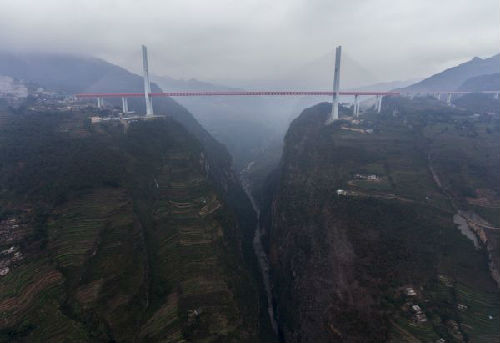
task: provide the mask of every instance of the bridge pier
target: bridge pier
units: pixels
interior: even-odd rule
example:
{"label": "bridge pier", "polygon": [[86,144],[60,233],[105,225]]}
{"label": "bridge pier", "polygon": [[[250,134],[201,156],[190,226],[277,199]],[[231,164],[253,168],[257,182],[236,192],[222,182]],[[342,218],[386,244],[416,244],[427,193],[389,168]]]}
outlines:
{"label": "bridge pier", "polygon": [[122,112],[123,114],[127,114],[129,112],[128,107],[128,98],[124,97],[122,97]]}
{"label": "bridge pier", "polygon": [[104,105],[103,97],[97,97],[97,105],[98,109],[102,109]]}
{"label": "bridge pier", "polygon": [[334,121],[339,119],[338,110],[339,87],[340,77],[341,50],[341,45],[336,48],[335,64],[334,73],[333,89],[332,108],[331,113],[329,117],[325,123],[326,125],[330,124]]}
{"label": "bridge pier", "polygon": [[437,93],[437,99],[440,100],[441,100],[441,93]]}
{"label": "bridge pier", "polygon": [[382,100],[383,96],[381,95],[377,95],[377,108],[376,106],[377,113],[380,113],[381,111],[382,104]]}
{"label": "bridge pier", "polygon": [[500,93],[497,92],[497,94],[496,92],[494,98],[497,99],[499,99],[499,95]]}
{"label": "bridge pier", "polygon": [[356,94],[354,97],[353,115],[353,116],[358,117],[359,117],[359,94]]}
{"label": "bridge pier", "polygon": [[447,101],[446,101],[449,106],[451,106],[451,103],[452,93],[448,93],[447,97]]}

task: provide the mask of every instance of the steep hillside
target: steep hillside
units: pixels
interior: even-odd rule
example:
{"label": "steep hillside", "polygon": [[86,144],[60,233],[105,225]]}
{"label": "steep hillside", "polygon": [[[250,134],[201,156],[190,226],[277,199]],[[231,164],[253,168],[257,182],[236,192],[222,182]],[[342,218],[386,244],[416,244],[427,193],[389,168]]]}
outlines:
{"label": "steep hillside", "polygon": [[491,91],[500,90],[500,73],[494,73],[492,74],[487,74],[474,77],[468,79],[456,90],[463,91],[473,92],[484,91]]}
{"label": "steep hillside", "polygon": [[478,76],[488,74],[498,73],[500,65],[500,54],[499,54],[492,57],[483,59],[476,57],[469,61],[461,64],[455,67],[450,68],[403,89],[404,91],[421,92],[443,91],[455,90],[461,86],[468,79]]}
{"label": "steep hillside", "polygon": [[492,94],[473,93],[469,94],[465,94],[456,98],[452,100],[452,103],[457,106],[474,112],[480,114],[500,114],[500,99],[496,98]]}
{"label": "steep hillside", "polygon": [[[467,109],[476,113],[500,113],[500,100],[493,95],[495,94],[488,94],[474,93],[472,94],[466,94],[459,96],[452,100],[453,104],[461,108]],[[468,79],[456,90],[461,91],[472,92],[491,91],[500,90],[500,76],[499,72],[494,74],[487,74],[474,77]]]}
{"label": "steep hillside", "polygon": [[[485,241],[481,243],[469,228],[478,223],[465,213],[476,204],[488,212],[499,200],[500,174],[498,120],[474,122],[469,113],[448,108],[431,99],[393,99],[387,98],[381,115],[367,114],[360,124],[340,120],[330,127],[322,125],[331,107],[325,103],[307,109],[292,123],[285,139],[284,152],[279,169],[269,178],[267,204],[263,206],[263,219],[273,282],[273,289],[281,332],[286,342],[434,342],[442,338],[448,342],[490,342],[498,340],[500,334],[499,315],[500,301],[498,288],[488,268],[489,244]],[[474,191],[487,192],[490,203],[478,201]],[[487,233],[493,242],[498,229],[491,229]],[[461,223],[459,232],[454,221]]]}
{"label": "steep hillside", "polygon": [[[111,123],[90,127],[87,112],[34,113],[21,109],[17,113],[2,115],[0,154],[0,214],[0,310],[0,342],[37,342],[60,341],[82,342],[139,341],[158,342],[255,342],[262,331],[259,319],[260,303],[258,289],[248,261],[249,248],[245,241],[254,225],[250,208],[245,218],[245,201],[230,201],[240,194],[230,168],[230,159],[191,118],[185,117],[189,131],[172,118],[132,123],[125,133],[121,125]],[[199,140],[188,131],[197,133]]]}

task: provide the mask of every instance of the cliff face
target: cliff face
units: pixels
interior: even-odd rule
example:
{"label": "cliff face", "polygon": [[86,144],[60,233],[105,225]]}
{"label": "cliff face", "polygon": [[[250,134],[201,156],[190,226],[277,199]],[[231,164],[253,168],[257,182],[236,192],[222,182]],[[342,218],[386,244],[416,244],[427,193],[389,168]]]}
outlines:
{"label": "cliff face", "polygon": [[[457,311],[457,304],[468,304],[484,317],[499,304],[498,291],[488,272],[487,257],[484,250],[477,250],[453,225],[453,209],[445,196],[435,184],[427,164],[427,144],[417,123],[423,119],[411,111],[394,115],[367,116],[362,124],[354,124],[340,121],[331,126],[323,125],[330,108],[330,104],[320,104],[304,111],[291,125],[285,138],[284,151],[280,166],[269,182],[267,199],[262,215],[267,241],[279,325],[285,342],[364,342],[434,340],[460,341],[497,337],[500,330],[497,322],[475,323],[473,312]],[[488,297],[492,304],[481,308],[480,297]],[[338,196],[338,189],[346,191]]]}
{"label": "cliff face", "polygon": [[[90,127],[87,113],[32,113],[20,109],[19,113],[2,116],[0,156],[1,164],[0,275],[0,341],[11,342],[56,341],[91,342],[127,341],[170,342],[184,341],[253,342],[259,337],[259,297],[256,283],[246,260],[245,229],[254,225],[254,218],[241,216],[247,210],[243,201],[238,208],[229,202],[242,191],[230,168],[230,159],[224,149],[216,150],[204,143],[216,144],[190,117],[192,134],[182,125],[171,118],[132,123],[125,134],[121,125],[109,123]],[[194,134],[205,135],[205,141],[195,138]]]}

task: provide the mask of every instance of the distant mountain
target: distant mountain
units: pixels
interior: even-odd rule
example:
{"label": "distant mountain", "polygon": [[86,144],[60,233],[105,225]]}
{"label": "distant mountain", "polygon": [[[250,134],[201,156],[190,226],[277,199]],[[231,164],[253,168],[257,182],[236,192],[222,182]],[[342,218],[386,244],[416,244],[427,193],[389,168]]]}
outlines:
{"label": "distant mountain", "polygon": [[[274,77],[269,79],[264,78],[240,80],[220,80],[226,84],[232,84],[236,83],[248,89],[262,89],[279,90],[283,89],[298,90],[328,90],[332,88],[335,58],[332,50],[308,62],[294,66],[278,68]],[[341,80],[340,85],[341,89],[359,88],[360,86],[374,84],[381,81],[381,78],[359,62],[347,52],[343,50],[341,62]]]}
{"label": "distant mountain", "polygon": [[492,57],[484,59],[476,57],[469,61],[448,69],[423,80],[408,87],[404,88],[404,90],[417,92],[457,90],[464,82],[471,78],[482,75],[489,74],[498,73],[500,66],[500,53]]}
{"label": "distant mountain", "polygon": [[487,74],[474,77],[468,79],[457,89],[460,91],[481,91],[500,90],[500,73],[495,73],[493,74]]}
{"label": "distant mountain", "polygon": [[45,88],[70,93],[90,91],[140,91],[143,87],[142,78],[135,74],[131,73],[125,69],[97,58],[93,58],[62,54],[32,53],[18,53],[0,52],[0,75],[5,75],[13,77],[17,79],[34,82]]}

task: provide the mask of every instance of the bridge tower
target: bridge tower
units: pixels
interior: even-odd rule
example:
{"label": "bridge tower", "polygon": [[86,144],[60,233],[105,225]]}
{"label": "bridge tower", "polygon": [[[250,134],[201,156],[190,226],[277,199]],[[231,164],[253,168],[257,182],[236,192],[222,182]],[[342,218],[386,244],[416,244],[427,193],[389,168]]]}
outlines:
{"label": "bridge tower", "polygon": [[144,93],[146,105],[146,116],[153,116],[153,109],[152,104],[151,89],[148,68],[148,57],[147,50],[146,46],[142,45],[143,66],[144,88]]}
{"label": "bridge tower", "polygon": [[336,49],[334,74],[333,87],[332,110],[330,115],[325,124],[330,124],[334,121],[339,119],[338,110],[339,91],[340,75],[341,52],[341,46],[338,46]]}

